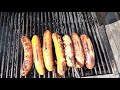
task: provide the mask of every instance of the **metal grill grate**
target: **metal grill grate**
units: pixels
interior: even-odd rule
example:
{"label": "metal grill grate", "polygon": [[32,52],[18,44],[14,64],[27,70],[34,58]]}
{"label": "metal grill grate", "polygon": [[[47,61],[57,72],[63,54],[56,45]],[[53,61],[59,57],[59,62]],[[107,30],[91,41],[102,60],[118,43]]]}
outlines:
{"label": "metal grill grate", "polygon": [[[89,35],[93,43],[93,44],[95,51],[96,59],[95,57],[96,63],[95,67],[91,70],[89,70],[85,67],[79,69],[79,73],[81,77],[93,76],[100,75],[111,74],[113,73],[112,69],[111,60],[107,52],[108,52],[104,44],[104,40],[103,39],[99,33],[100,26],[99,25],[97,21],[93,16],[94,16],[94,14],[90,12],[28,12],[24,13],[18,12],[20,13],[16,13],[10,12],[12,13],[5,12],[1,12],[0,15],[0,68],[1,66],[0,73],[0,77],[3,78],[21,78],[20,73],[20,68],[22,64],[23,60],[23,48],[20,41],[20,37],[25,34],[31,39],[34,34],[38,35],[40,38],[41,40],[45,30],[49,30],[52,32],[56,32],[62,36],[65,34],[67,34],[71,35],[72,32],[75,32],[79,34],[85,33]],[[50,78],[50,77],[54,78],[54,73],[52,72],[48,72],[46,69],[46,74],[43,76],[38,75],[33,64],[33,67],[30,72],[25,78],[30,78],[28,77],[35,78]],[[61,78],[76,77],[73,68],[68,68],[65,75]]]}

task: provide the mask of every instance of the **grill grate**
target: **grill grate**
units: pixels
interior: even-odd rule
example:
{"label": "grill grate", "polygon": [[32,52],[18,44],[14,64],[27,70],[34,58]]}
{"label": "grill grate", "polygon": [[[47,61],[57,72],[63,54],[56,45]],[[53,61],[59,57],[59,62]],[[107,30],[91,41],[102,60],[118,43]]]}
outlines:
{"label": "grill grate", "polygon": [[[16,13],[10,12],[12,13],[5,12],[1,12],[0,15],[0,62],[0,68],[1,66],[0,73],[0,77],[3,78],[21,78],[20,73],[20,68],[22,64],[23,60],[23,48],[20,42],[20,38],[22,35],[26,35],[31,39],[34,34],[38,35],[40,38],[41,40],[45,30],[49,29],[52,32],[56,32],[62,36],[65,34],[67,34],[71,35],[72,32],[75,32],[79,34],[85,33],[89,35],[93,43],[94,48],[96,57],[95,56],[96,63],[95,67],[91,70],[89,70],[85,67],[78,69],[79,73],[81,77],[94,76],[98,75],[111,74],[113,73],[111,63],[111,59],[110,59],[103,39],[102,36],[99,31],[100,27],[97,21],[94,17],[94,14],[90,12],[29,12],[21,13],[23,12]],[[38,75],[38,74],[35,69],[34,64],[33,67],[30,72],[25,78],[51,78],[49,77],[55,78],[53,72],[48,72],[46,69],[46,73],[44,76]],[[75,74],[75,73],[73,68],[68,68],[65,75],[63,77],[59,77],[59,78],[63,78],[76,77]]]}

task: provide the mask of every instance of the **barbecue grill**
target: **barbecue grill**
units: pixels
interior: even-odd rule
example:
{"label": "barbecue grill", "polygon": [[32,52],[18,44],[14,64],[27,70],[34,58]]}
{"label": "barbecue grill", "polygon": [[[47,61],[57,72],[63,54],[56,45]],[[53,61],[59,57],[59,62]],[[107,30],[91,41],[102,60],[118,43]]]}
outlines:
{"label": "barbecue grill", "polygon": [[[25,77],[21,77],[20,74],[20,68],[22,64],[23,60],[23,54],[24,56],[23,50],[22,43],[21,45],[20,38],[24,35],[26,35],[31,39],[34,34],[38,35],[41,39],[42,39],[44,31],[46,30],[50,30],[52,32],[56,32],[62,36],[66,34],[71,35],[72,32],[75,32],[79,34],[79,35],[83,33],[87,34],[90,38],[93,44],[93,45],[95,52],[95,65],[93,69],[91,70],[87,69],[84,65],[84,67],[80,69],[78,69],[79,74],[81,78],[92,77],[117,77],[119,76],[115,61],[114,60],[110,45],[105,31],[105,27],[103,25],[99,25],[99,23],[95,13],[93,12],[23,12],[1,12],[0,15],[0,78],[56,78],[54,74],[54,72],[50,72],[46,71],[45,75],[42,76],[37,73],[35,69],[34,64],[31,70],[27,76]],[[62,77],[56,77],[59,78],[76,78],[76,76],[75,72],[73,68],[67,68],[65,75]]]}

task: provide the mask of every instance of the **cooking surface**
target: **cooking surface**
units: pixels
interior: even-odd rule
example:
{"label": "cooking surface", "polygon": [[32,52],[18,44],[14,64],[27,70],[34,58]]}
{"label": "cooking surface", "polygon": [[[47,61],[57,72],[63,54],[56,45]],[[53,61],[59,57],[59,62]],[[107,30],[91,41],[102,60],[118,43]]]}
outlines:
{"label": "cooking surface", "polygon": [[[95,76],[100,75],[113,74],[112,63],[112,61],[106,47],[110,47],[109,44],[106,46],[104,42],[104,38],[106,41],[107,39],[105,34],[103,39],[100,33],[103,33],[99,30],[102,30],[104,34],[105,31],[103,30],[104,28],[101,29],[93,13],[88,12],[90,13],[72,12],[53,12],[49,13],[43,12],[37,13],[39,12],[33,13],[32,12],[26,13],[2,13],[1,11],[0,16],[0,63],[0,68],[1,66],[0,73],[0,77],[3,78],[3,77],[10,78],[20,78],[20,68],[22,64],[23,60],[23,48],[20,41],[20,37],[24,35],[26,35],[31,39],[34,34],[38,35],[40,38],[41,40],[45,30],[49,30],[52,32],[56,32],[62,36],[66,34],[72,35],[70,34],[73,32],[75,32],[79,34],[85,33],[88,34],[91,39],[92,40],[95,52],[95,66],[92,70],[88,70],[85,66],[81,69],[79,69],[79,73],[81,77]],[[32,77],[37,78],[37,77],[41,78],[50,77],[54,78],[54,76],[53,72],[48,72],[46,69],[46,74],[43,76],[38,75],[38,74],[35,69],[33,63],[33,67],[27,77]],[[68,68],[65,75],[61,78],[73,77],[76,77],[73,68]]]}

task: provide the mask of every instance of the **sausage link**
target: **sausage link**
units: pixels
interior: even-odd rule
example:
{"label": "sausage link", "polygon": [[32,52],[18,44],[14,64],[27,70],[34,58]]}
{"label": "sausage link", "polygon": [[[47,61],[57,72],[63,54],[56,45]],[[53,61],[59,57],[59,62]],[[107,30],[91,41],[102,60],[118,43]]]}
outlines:
{"label": "sausage link", "polygon": [[53,32],[52,37],[54,43],[56,56],[57,58],[57,71],[59,75],[63,76],[65,74],[66,68],[66,63],[65,56],[64,52],[62,38],[56,33],[54,33]]}
{"label": "sausage link", "polygon": [[20,72],[21,76],[26,76],[29,72],[31,70],[33,61],[32,60],[32,53],[33,55],[32,50],[32,46],[31,42],[27,36],[22,36],[20,40],[21,40],[22,45],[24,49],[24,60],[22,65],[20,69]]}
{"label": "sausage link", "polygon": [[48,30],[47,29],[44,33],[43,42],[43,54],[45,66],[48,71],[53,71],[54,69],[54,63],[53,58],[52,45],[52,35],[50,31]]}
{"label": "sausage link", "polygon": [[84,54],[81,42],[79,37],[78,34],[77,34],[73,32],[72,35],[71,35],[74,47],[74,51],[76,60],[76,68],[82,68],[84,65],[84,60],[85,62],[84,55]]}
{"label": "sausage link", "polygon": [[95,63],[95,55],[92,43],[90,39],[87,35],[83,34],[79,37],[81,38],[84,50],[85,57],[86,59],[85,63],[87,68],[90,69],[92,69],[94,67]]}
{"label": "sausage link", "polygon": [[[75,58],[74,57],[73,45],[72,45],[72,41],[69,35],[65,35],[63,36],[64,49],[65,49],[65,57],[66,57],[66,61],[67,61],[67,66],[69,66],[69,67],[73,67],[73,63],[75,63]],[[73,62],[73,63],[72,62]]]}
{"label": "sausage link", "polygon": [[36,35],[35,34],[32,38],[32,43],[33,55],[33,59],[35,66],[35,67],[37,71],[40,75],[44,75],[45,73],[45,68],[44,63],[42,50],[40,40],[38,36]]}

